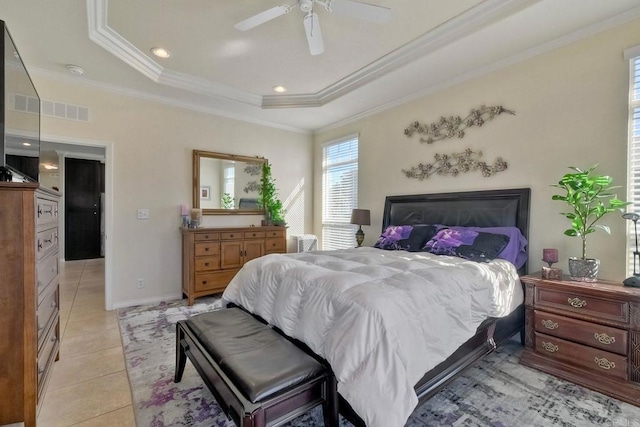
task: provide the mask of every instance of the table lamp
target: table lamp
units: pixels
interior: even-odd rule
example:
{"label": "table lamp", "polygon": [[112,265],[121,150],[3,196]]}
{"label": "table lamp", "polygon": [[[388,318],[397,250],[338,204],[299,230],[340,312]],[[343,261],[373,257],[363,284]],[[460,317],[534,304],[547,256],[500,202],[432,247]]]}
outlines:
{"label": "table lamp", "polygon": [[361,245],[364,239],[364,233],[361,227],[363,225],[370,225],[370,210],[364,209],[353,209],[350,223],[360,226],[355,234],[357,245],[357,247],[361,247]]}

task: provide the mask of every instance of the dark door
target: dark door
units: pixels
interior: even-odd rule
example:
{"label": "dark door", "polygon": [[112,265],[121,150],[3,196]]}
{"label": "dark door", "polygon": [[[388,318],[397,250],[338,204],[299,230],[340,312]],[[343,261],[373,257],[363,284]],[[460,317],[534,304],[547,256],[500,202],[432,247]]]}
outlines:
{"label": "dark door", "polygon": [[100,161],[66,158],[65,165],[65,260],[91,259],[100,257],[100,208],[101,172]]}

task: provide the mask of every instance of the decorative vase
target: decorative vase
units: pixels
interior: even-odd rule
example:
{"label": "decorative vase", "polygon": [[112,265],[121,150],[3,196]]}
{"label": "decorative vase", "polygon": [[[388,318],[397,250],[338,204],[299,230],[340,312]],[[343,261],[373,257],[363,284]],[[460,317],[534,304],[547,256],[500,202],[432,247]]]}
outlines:
{"label": "decorative vase", "polygon": [[568,262],[570,279],[575,281],[592,282],[596,282],[599,268],[600,261],[599,259],[570,257]]}

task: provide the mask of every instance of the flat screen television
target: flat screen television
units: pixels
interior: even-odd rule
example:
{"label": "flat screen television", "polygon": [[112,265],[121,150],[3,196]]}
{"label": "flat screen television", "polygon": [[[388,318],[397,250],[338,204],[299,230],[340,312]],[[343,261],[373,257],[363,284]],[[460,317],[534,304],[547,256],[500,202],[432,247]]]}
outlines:
{"label": "flat screen television", "polygon": [[22,182],[27,181],[38,181],[40,149],[40,98],[22,60],[4,21],[0,21],[2,40],[1,45],[3,62],[0,71],[0,91],[3,95],[0,99],[0,132],[3,138],[0,147],[0,179]]}

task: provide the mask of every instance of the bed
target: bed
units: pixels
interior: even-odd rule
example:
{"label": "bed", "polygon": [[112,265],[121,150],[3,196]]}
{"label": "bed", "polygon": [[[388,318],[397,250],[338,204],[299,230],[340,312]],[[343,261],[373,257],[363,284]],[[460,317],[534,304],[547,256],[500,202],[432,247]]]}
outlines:
{"label": "bed", "polygon": [[[358,330],[363,329],[365,334],[381,328],[384,339],[372,338],[365,342],[390,341],[379,350],[385,361],[390,361],[388,367],[383,365],[383,371],[388,374],[389,399],[395,398],[392,404],[383,405],[382,399],[386,391],[372,392],[370,405],[374,408],[384,406],[411,408],[427,400],[467,367],[496,348],[501,343],[518,332],[522,333],[524,325],[524,311],[520,300],[514,310],[512,306],[506,316],[475,319],[474,328],[465,335],[452,332],[451,342],[457,342],[444,356],[440,355],[441,361],[429,369],[421,378],[415,376],[415,364],[404,360],[432,359],[430,352],[419,351],[411,353],[413,346],[406,347],[407,339],[394,329],[387,329],[387,323],[396,323],[400,320],[377,322],[377,313],[372,313],[371,307],[362,308],[359,300],[348,313],[363,313],[371,318],[365,324],[360,320],[353,320],[347,317],[341,317],[338,326]],[[331,362],[335,372],[342,378],[345,371],[351,372],[348,362],[352,357],[350,353],[345,353],[344,357],[337,357],[334,348],[362,347],[359,339],[351,339],[348,334],[336,338],[332,335],[325,335],[329,329],[314,325],[330,324],[328,319],[311,317],[314,305],[323,305],[322,309],[331,317],[336,309],[324,295],[337,292],[336,276],[332,276],[328,288],[322,290],[322,298],[307,297],[309,291],[300,291],[302,296],[296,299],[298,284],[291,284],[286,276],[278,276],[278,286],[272,291],[258,295],[256,289],[264,290],[244,284],[252,281],[260,286],[260,281],[267,282],[268,278],[290,268],[289,263],[298,262],[293,270],[304,279],[313,275],[312,270],[307,270],[305,255],[296,254],[288,258],[284,255],[270,256],[261,261],[255,260],[240,271],[223,296],[226,301],[239,305],[264,319]],[[392,225],[443,224],[467,227],[517,227],[524,237],[528,237],[529,189],[507,189],[486,191],[399,196],[388,196],[385,201],[383,220],[383,230]],[[324,264],[360,262],[367,266],[371,265],[368,257],[379,258],[390,265],[401,269],[410,262],[433,263],[433,257],[414,255],[390,254],[375,253],[378,249],[352,249],[351,252],[318,254]],[[356,395],[348,389],[349,385],[345,380],[340,397],[340,413],[357,427],[366,425],[362,418],[369,419],[368,425],[403,425],[400,419],[413,409],[398,408],[399,412],[405,411],[400,417],[383,419],[374,414],[367,413],[363,417],[363,400],[369,399],[369,394]],[[413,317],[435,322],[438,310],[434,309],[424,310],[412,303],[416,299],[402,286],[396,294],[387,296],[391,305],[403,301],[407,309],[393,311],[410,323]],[[488,264],[468,261],[459,264],[455,264],[456,270],[464,270],[471,274],[478,269],[480,276],[484,276]],[[444,276],[440,268],[437,280],[445,284],[441,288],[452,289],[456,293],[456,275],[444,272]],[[517,272],[510,266],[511,282],[517,281],[517,274],[527,273],[526,261]],[[410,391],[410,395],[403,391],[401,384],[396,387],[395,382],[410,381],[415,385]],[[461,293],[453,296],[477,305],[478,298]],[[397,277],[389,278],[385,276],[383,280],[395,280],[410,289],[412,285],[405,275],[401,281]],[[455,313],[445,313],[452,330],[455,316],[464,316],[465,312]],[[296,324],[287,326],[286,319],[290,314],[297,316]],[[296,300],[293,306],[281,304],[281,300]],[[326,355],[322,344],[325,337],[329,348]],[[362,362],[364,373],[369,369],[368,362]],[[376,286],[378,282],[371,278],[373,285],[367,282],[367,286]],[[365,351],[379,352],[377,347],[373,347]],[[270,276],[260,276],[263,268]],[[377,365],[371,370],[378,372],[382,369]],[[395,354],[395,350],[390,351],[386,348],[398,349],[399,354]],[[367,269],[375,271],[379,267],[374,266]],[[376,388],[376,383],[371,383],[370,388]],[[244,294],[237,293],[246,287]],[[352,270],[341,274],[348,276]],[[348,368],[343,368],[343,358]],[[467,281],[472,282],[471,277],[467,276]],[[299,301],[305,297],[304,305]],[[362,353],[364,349],[354,349]],[[356,365],[356,369],[361,369],[361,365]],[[370,294],[372,288],[366,288]],[[297,313],[288,313],[297,309]],[[355,382],[362,383],[362,378]],[[362,269],[356,265],[355,270]],[[353,409],[354,401],[357,410]],[[268,302],[269,310],[265,310]]]}

